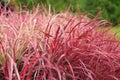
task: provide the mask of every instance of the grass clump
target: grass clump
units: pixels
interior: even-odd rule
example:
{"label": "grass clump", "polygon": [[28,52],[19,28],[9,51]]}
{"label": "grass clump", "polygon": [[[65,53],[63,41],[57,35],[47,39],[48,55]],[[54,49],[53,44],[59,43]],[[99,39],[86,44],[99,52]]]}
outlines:
{"label": "grass clump", "polygon": [[97,29],[101,26],[102,26],[100,22],[98,21],[96,17],[92,20],[91,20],[85,15],[75,15],[68,12],[56,14],[45,13],[37,8],[32,14],[28,11],[15,12],[8,11],[7,14],[9,13],[8,17],[4,14],[7,12],[3,12],[0,16],[0,76],[2,80],[6,79],[7,80],[48,80],[46,79],[53,80],[107,80],[112,79],[119,80],[120,78],[120,49],[119,40],[117,40],[115,36],[111,34],[106,30],[107,31],[97,31]]}

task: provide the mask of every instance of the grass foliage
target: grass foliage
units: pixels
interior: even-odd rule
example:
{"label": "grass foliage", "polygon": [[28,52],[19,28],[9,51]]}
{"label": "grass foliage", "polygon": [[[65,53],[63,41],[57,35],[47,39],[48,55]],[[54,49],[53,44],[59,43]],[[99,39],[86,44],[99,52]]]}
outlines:
{"label": "grass foliage", "polygon": [[97,17],[96,17],[92,20],[91,20],[85,15],[80,15],[76,16],[73,14],[67,12],[63,13],[55,14],[51,14],[48,12],[41,10],[37,8],[32,14],[28,11],[15,12],[7,11],[3,11],[0,16],[0,79],[3,80],[58,80],[111,80],[119,80],[120,78],[120,44],[119,40],[117,40],[115,36],[111,34],[109,34],[108,30],[103,31],[97,31],[97,30],[101,25],[102,27],[102,21],[98,21]]}

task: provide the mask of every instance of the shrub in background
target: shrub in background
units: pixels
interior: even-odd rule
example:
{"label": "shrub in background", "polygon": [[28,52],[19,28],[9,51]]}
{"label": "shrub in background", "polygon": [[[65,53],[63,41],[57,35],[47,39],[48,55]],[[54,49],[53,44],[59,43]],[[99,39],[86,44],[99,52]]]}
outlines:
{"label": "shrub in background", "polygon": [[48,80],[46,79],[53,80],[108,80],[112,79],[119,80],[120,78],[120,41],[116,39],[114,35],[110,34],[107,30],[105,31],[98,31],[98,27],[103,25],[100,25],[102,21],[98,21],[96,17],[92,20],[90,20],[87,16],[83,15],[80,15],[76,16],[67,12],[65,13],[54,14],[46,13],[42,10],[40,12],[40,9],[36,9],[33,13],[27,12],[29,11],[19,12],[13,12],[9,11],[9,15],[7,16],[4,14],[7,12],[3,12],[0,16],[0,79],[3,80]]}
{"label": "shrub in background", "polygon": [[102,11],[101,17],[108,20],[114,24],[112,25],[115,25],[120,24],[120,9],[119,11],[120,4],[120,0],[115,0],[117,1],[111,0],[85,0],[85,4],[84,2],[85,5],[83,7],[84,11],[89,13],[95,16],[99,11]]}

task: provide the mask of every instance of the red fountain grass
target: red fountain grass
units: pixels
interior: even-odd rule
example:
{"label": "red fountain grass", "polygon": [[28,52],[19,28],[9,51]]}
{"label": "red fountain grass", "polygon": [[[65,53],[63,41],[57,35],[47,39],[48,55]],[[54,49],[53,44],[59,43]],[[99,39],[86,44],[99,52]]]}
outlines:
{"label": "red fountain grass", "polygon": [[9,15],[6,17],[5,13],[1,14],[0,17],[0,80],[119,80],[120,78],[120,41],[116,39],[116,37],[108,32],[107,30],[103,31],[98,31],[98,28],[103,25],[101,25],[102,23],[95,18],[91,21],[87,16],[83,15],[76,16],[72,14],[68,13],[63,13],[55,14],[53,15],[40,12],[40,10],[36,9],[33,13],[27,12],[28,11],[16,13],[18,12],[10,12],[9,10]]}

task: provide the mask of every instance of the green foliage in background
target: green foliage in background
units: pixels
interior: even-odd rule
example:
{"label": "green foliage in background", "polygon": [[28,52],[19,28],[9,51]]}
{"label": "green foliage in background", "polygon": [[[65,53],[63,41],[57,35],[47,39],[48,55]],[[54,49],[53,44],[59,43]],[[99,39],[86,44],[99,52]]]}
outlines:
{"label": "green foliage in background", "polygon": [[25,8],[30,9],[34,8],[33,7],[33,6],[42,5],[42,4],[46,7],[48,8],[50,4],[51,7],[51,10],[55,10],[56,12],[60,12],[66,10],[70,7],[70,10],[73,12],[75,12],[80,9],[84,1],[85,0],[14,0],[19,7],[21,4],[22,9],[27,9]]}
{"label": "green foliage in background", "polygon": [[84,10],[85,11],[89,13],[90,13],[95,16],[99,11],[102,11],[101,16],[103,18],[108,20],[114,24],[112,25],[116,25],[120,23],[120,8],[119,10],[120,6],[120,0],[86,0],[83,8]]}
{"label": "green foliage in background", "polygon": [[39,5],[41,1],[42,0],[14,0],[17,6],[18,6],[23,9],[28,9],[32,10],[33,7]]}
{"label": "green foliage in background", "polygon": [[81,0],[42,0],[44,4],[49,5],[53,6],[52,7],[52,9],[54,9],[58,12],[60,12],[68,9],[69,8],[72,12],[76,12],[77,10],[81,9],[81,8],[83,4],[84,0],[83,1]]}

